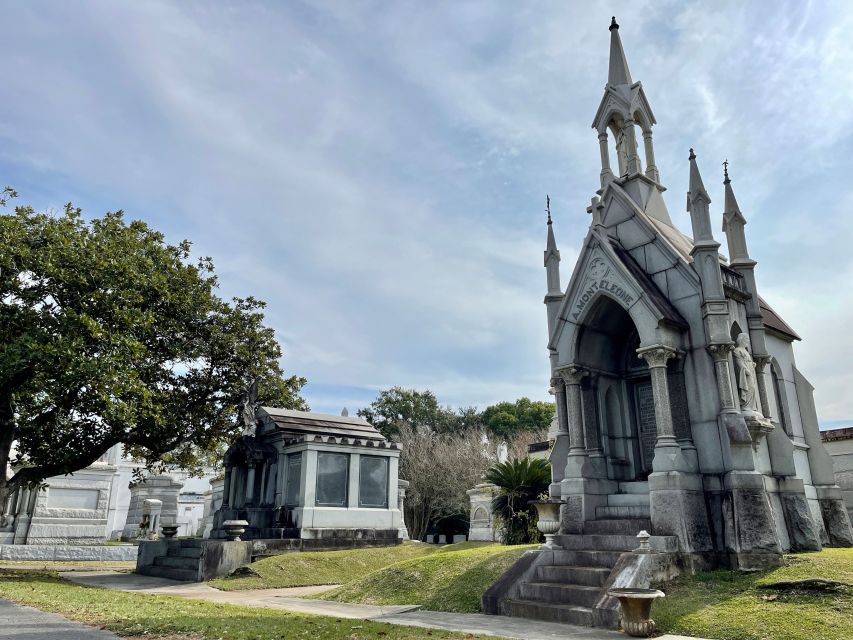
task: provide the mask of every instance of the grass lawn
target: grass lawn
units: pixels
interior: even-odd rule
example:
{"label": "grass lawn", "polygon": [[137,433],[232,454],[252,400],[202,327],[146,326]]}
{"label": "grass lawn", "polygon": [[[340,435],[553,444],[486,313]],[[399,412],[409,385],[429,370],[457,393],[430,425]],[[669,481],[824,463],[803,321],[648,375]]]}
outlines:
{"label": "grass lawn", "polygon": [[416,542],[407,542],[393,547],[367,548],[336,551],[302,552],[287,553],[263,559],[251,564],[251,569],[257,572],[259,576],[227,577],[213,580],[209,584],[218,589],[228,591],[234,590],[278,588],[332,584],[344,584],[400,561],[416,558],[437,552],[440,548],[435,546]]}
{"label": "grass lawn", "polygon": [[[667,597],[656,602],[652,612],[660,632],[700,636],[724,640],[850,640],[853,636],[853,549],[826,549],[820,552],[785,556],[785,566],[776,569],[748,574],[723,570],[698,574],[662,586]],[[801,582],[815,579],[840,583],[835,585],[811,585]]]}
{"label": "grass lawn", "polygon": [[480,612],[480,595],[525,551],[540,545],[505,546],[498,544],[469,542],[442,547],[435,553],[393,564],[333,590],[313,597],[318,599],[367,604],[385,605],[398,604],[420,604],[425,609],[436,611],[461,612]]}
{"label": "grass lawn", "polygon": [[0,570],[0,597],[45,611],[58,613],[72,619],[112,631],[119,635],[152,637],[167,636],[172,640],[177,635],[188,640],[273,640],[307,638],[312,640],[346,638],[356,640],[423,640],[441,638],[471,638],[475,636],[356,620],[348,620],[205,602],[173,597],[129,593],[81,586],[63,580],[51,572]]}

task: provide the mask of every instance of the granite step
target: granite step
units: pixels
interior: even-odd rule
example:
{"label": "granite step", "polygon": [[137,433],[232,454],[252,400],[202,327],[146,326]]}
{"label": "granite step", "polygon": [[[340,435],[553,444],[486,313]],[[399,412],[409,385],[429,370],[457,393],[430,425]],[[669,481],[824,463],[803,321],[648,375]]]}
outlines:
{"label": "granite step", "polygon": [[625,494],[642,494],[649,495],[649,485],[648,481],[633,481],[631,482],[622,482],[618,483],[618,492]]}
{"label": "granite step", "polygon": [[624,552],[620,551],[598,550],[569,550],[555,549],[553,552],[553,564],[557,565],[573,567],[579,566],[584,567],[601,567],[612,568]]}
{"label": "granite step", "polygon": [[546,565],[537,567],[536,572],[536,582],[550,582],[583,586],[602,587],[611,573],[611,568],[603,567],[563,566]]}
{"label": "granite step", "polygon": [[562,584],[551,582],[525,582],[520,585],[520,599],[530,601],[542,602],[554,604],[562,604],[592,608],[601,595],[601,587],[567,584]]}
{"label": "granite step", "polygon": [[614,535],[635,535],[642,530],[651,531],[651,521],[647,518],[633,518],[631,519],[609,519],[589,521],[584,522],[583,529],[585,534],[595,535],[599,534]]}
{"label": "granite step", "polygon": [[192,570],[186,569],[182,569],[164,566],[148,566],[136,572],[146,575],[180,581],[193,582],[198,581],[198,572],[197,568]]}
{"label": "granite step", "polygon": [[624,519],[637,518],[650,519],[650,508],[648,504],[641,506],[600,506],[596,507],[596,520],[607,519]]}
{"label": "granite step", "polygon": [[593,620],[592,608],[548,603],[519,599],[510,599],[506,601],[509,616],[521,617],[556,622],[586,626],[592,626]]}
{"label": "granite step", "polygon": [[649,503],[649,495],[641,493],[618,493],[616,494],[611,494],[607,496],[607,506],[615,507],[628,506],[643,506],[648,507]]}
{"label": "granite step", "polygon": [[167,556],[172,557],[180,557],[197,559],[201,557],[202,548],[200,546],[196,547],[186,547],[182,546],[167,549]]}
{"label": "granite step", "polygon": [[637,548],[638,542],[635,536],[629,535],[603,534],[568,534],[564,535],[555,535],[554,542],[559,548],[569,550],[602,551],[631,551]]}
{"label": "granite step", "polygon": [[199,565],[199,561],[197,558],[193,558],[177,556],[157,556],[153,562],[154,566],[192,570],[197,571]]}

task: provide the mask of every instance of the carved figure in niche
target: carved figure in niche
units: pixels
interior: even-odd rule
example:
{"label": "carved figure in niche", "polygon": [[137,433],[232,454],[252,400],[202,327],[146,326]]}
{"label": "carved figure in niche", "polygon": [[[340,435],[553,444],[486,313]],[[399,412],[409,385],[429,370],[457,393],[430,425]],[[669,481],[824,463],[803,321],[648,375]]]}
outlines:
{"label": "carved figure in niche", "polygon": [[257,403],[258,380],[254,379],[246,388],[243,393],[240,402],[240,407],[242,419],[244,424],[242,432],[243,435],[254,436],[256,433],[256,419],[255,415]]}
{"label": "carved figure in niche", "polygon": [[740,404],[741,410],[747,413],[762,415],[758,402],[759,402],[756,370],[756,366],[749,350],[749,339],[745,333],[740,333],[736,340],[736,346],[733,352],[733,357],[736,364]]}

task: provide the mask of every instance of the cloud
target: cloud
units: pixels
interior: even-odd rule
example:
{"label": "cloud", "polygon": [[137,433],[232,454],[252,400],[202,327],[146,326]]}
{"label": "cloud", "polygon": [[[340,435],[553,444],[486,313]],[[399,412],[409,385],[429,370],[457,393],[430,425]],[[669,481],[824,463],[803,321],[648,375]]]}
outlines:
{"label": "cloud", "polygon": [[844,243],[851,230],[843,178],[851,148],[846,79],[853,57],[849,37],[853,13],[844,3],[783,2],[773,13],[747,3],[672,2],[621,5],[551,2],[500,6],[489,3],[239,3],[104,3],[9,8],[0,66],[6,100],[0,101],[0,171],[31,203],[48,208],[72,199],[93,215],[120,207],[164,230],[171,240],[189,237],[199,253],[215,256],[224,295],[255,295],[269,302],[268,318],[285,346],[285,369],[309,377],[308,400],[331,410],[344,401],[353,413],[371,391],[396,384],[433,389],[445,403],[482,405],[523,395],[547,399],[548,370],[544,308],[544,194],[551,193],[565,283],[589,221],[585,208],[598,185],[598,143],[590,126],[606,77],[609,15],[615,6],[633,77],[642,81],[657,118],[656,154],[675,223],[690,230],[682,204],[687,178],[687,148],[694,146],[719,218],[723,199],[719,162],[728,157],[763,292],[806,340],[797,346],[801,368],[815,383],[821,416],[835,421],[853,417],[853,400],[841,392],[849,383],[843,351],[853,298],[848,282],[853,264]]}

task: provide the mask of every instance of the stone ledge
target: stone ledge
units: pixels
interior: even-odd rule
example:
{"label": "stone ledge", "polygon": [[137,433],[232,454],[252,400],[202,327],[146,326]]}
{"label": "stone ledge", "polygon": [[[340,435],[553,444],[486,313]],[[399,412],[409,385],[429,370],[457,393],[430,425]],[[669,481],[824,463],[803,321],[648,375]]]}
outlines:
{"label": "stone ledge", "polygon": [[93,546],[63,545],[0,545],[0,560],[13,561],[27,560],[44,561],[135,561],[137,556],[137,547],[133,545],[115,545]]}

